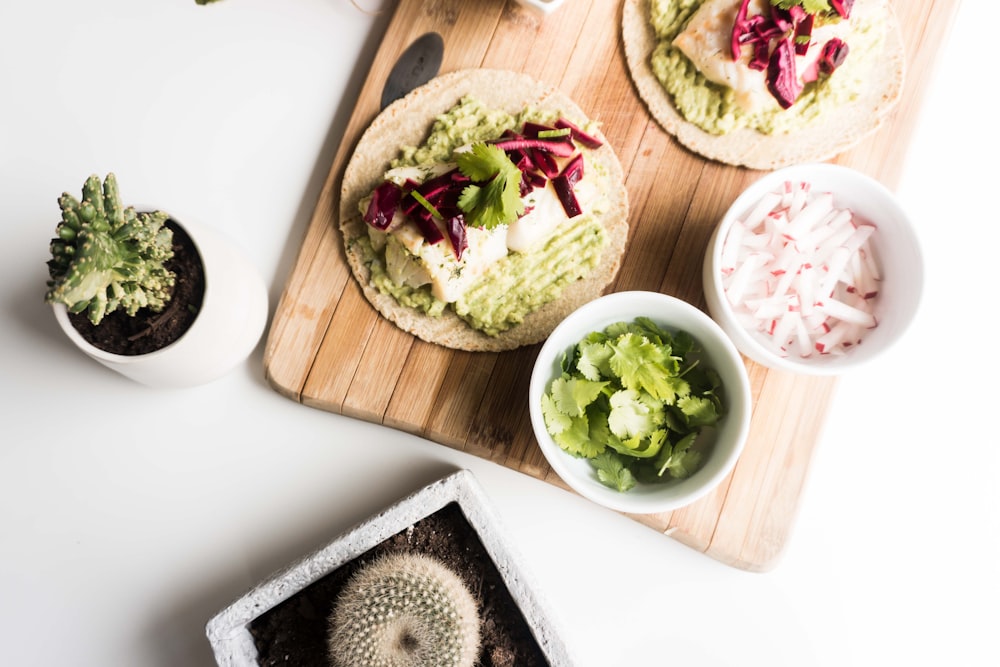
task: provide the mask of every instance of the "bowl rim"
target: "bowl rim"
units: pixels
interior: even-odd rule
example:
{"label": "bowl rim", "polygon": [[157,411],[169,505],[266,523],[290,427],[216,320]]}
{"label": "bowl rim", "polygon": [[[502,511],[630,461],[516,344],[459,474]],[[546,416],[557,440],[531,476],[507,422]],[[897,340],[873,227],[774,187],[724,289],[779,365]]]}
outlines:
{"label": "bowl rim", "polygon": [[[752,398],[748,372],[742,357],[732,341],[711,317],[691,303],[670,295],[655,291],[631,290],[605,294],[579,307],[558,324],[543,344],[535,359],[529,384],[529,416],[536,441],[552,469],[566,485],[583,497],[609,509],[634,514],[654,514],[671,511],[691,504],[713,491],[734,468],[749,436]],[[712,356],[716,368],[724,362],[729,369],[724,375],[727,394],[727,410],[725,427],[732,436],[732,444],[722,457],[712,457],[713,465],[703,467],[690,478],[671,485],[640,485],[649,492],[642,495],[629,492],[622,493],[605,486],[594,478],[582,479],[574,467],[584,461],[562,450],[548,434],[541,411],[541,396],[553,378],[553,370],[561,357],[561,352],[579,340],[589,331],[602,329],[611,324],[644,316],[669,329],[690,328],[671,325],[669,318],[649,313],[665,307],[683,311],[697,323],[699,331],[708,331],[711,341],[704,341],[704,335],[694,336],[703,346],[710,346],[715,352]],[[627,306],[630,315],[622,315],[619,309]],[[580,331],[579,335],[569,335],[573,331]],[[725,359],[714,359],[720,353]]]}
{"label": "bowl rim", "polygon": [[[769,368],[814,376],[836,376],[868,364],[896,344],[915,319],[923,297],[925,277],[925,266],[920,241],[911,216],[893,192],[878,180],[855,168],[833,163],[813,162],[787,166],[764,174],[747,186],[731,203],[715,227],[705,253],[702,282],[709,313],[733,341],[741,353],[756,362]],[[862,353],[850,353],[835,357],[812,357],[805,359],[779,356],[758,340],[736,320],[731,306],[725,298],[720,273],[714,269],[721,255],[722,243],[734,221],[765,193],[786,180],[808,180],[817,179],[850,179],[879,197],[880,207],[889,209],[897,223],[895,227],[904,235],[912,260],[909,264],[907,280],[912,286],[912,304],[876,352],[869,352],[872,348],[864,348]]]}

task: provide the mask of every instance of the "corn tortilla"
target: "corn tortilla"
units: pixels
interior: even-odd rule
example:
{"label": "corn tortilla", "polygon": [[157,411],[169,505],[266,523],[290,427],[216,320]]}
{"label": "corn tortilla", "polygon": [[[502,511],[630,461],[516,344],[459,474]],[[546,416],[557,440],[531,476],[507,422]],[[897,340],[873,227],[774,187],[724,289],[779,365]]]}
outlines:
{"label": "corn tortilla", "polygon": [[590,153],[590,158],[602,165],[607,177],[604,185],[609,204],[599,218],[607,233],[608,240],[597,267],[582,279],[565,287],[558,298],[527,316],[523,322],[495,336],[489,336],[471,327],[449,308],[436,318],[404,306],[372,285],[370,272],[353,241],[368,233],[359,211],[359,202],[379,184],[392,159],[397,158],[401,146],[422,144],[435,118],[446,112],[467,95],[475,98],[488,108],[501,109],[515,115],[528,107],[544,110],[556,110],[567,117],[582,120],[587,117],[573,100],[557,89],[519,73],[500,70],[468,69],[441,75],[392,104],[379,114],[361,137],[345,170],[342,183],[339,224],[349,265],[366,298],[381,314],[402,329],[428,342],[454,349],[470,351],[503,351],[543,341],[559,321],[581,305],[601,295],[617,274],[628,236],[628,201],[622,168],[616,154],[598,130],[597,135],[604,145]]}
{"label": "corn tortilla", "polygon": [[900,26],[891,5],[885,0],[856,0],[853,11],[884,11],[886,26],[885,40],[881,56],[877,59],[856,98],[833,113],[825,114],[802,129],[780,134],[765,134],[752,129],[742,128],[723,135],[714,135],[685,120],[676,109],[670,96],[655,75],[650,64],[651,55],[656,46],[656,39],[650,20],[650,0],[624,0],[621,29],[627,63],[631,79],[653,118],[682,145],[706,158],[733,165],[763,170],[770,170],[798,163],[827,160],[851,148],[880,127],[898,102],[905,79],[905,56]]}

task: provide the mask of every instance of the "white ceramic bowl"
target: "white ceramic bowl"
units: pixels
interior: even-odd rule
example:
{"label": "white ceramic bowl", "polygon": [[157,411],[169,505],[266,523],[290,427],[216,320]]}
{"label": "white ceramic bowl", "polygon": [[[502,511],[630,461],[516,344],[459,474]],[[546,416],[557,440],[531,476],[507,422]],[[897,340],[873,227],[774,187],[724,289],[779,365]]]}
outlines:
{"label": "white ceramic bowl", "polygon": [[[541,348],[535,362],[529,385],[529,411],[535,437],[550,466],[568,486],[587,499],[614,510],[638,514],[667,512],[689,504],[710,492],[729,474],[741,453],[748,434],[751,414],[751,393],[745,364],[731,341],[710,317],[694,306],[677,298],[654,292],[633,291],[609,294],[587,303],[572,313],[555,328]],[[541,400],[551,381],[560,375],[560,363],[565,352],[588,334],[618,322],[635,320],[639,316],[647,317],[668,331],[685,330],[699,342],[706,363],[720,374],[723,384],[723,398],[727,411],[715,432],[712,447],[701,468],[684,480],[670,479],[659,483],[641,484],[623,493],[601,484],[590,461],[567,454],[554,441],[547,431],[541,411]]]}
{"label": "white ceramic bowl", "polygon": [[[749,186],[733,203],[716,228],[707,249],[703,265],[703,286],[709,312],[745,356],[767,367],[807,375],[838,375],[873,360],[899,340],[916,315],[923,288],[924,270],[918,239],[908,216],[891,192],[876,180],[856,170],[835,164],[815,163],[792,166],[770,172]],[[835,208],[849,208],[855,216],[875,225],[878,229],[869,240],[883,275],[873,304],[877,326],[866,331],[859,344],[854,345],[841,354],[784,355],[776,352],[765,334],[747,327],[738,320],[724,292],[722,275],[719,269],[723,243],[734,222],[744,216],[764,194],[782,187],[786,181],[810,183],[813,192],[832,192]]]}

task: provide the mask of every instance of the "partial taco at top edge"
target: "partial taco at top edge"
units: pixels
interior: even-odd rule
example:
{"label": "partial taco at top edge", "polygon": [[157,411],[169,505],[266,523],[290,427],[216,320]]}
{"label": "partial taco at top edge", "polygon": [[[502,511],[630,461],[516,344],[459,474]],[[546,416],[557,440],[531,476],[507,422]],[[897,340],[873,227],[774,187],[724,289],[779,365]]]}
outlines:
{"label": "partial taco at top edge", "polygon": [[598,127],[573,100],[557,89],[517,72],[475,69],[443,74],[384,109],[361,137],[344,171],[339,224],[349,265],[367,300],[384,316],[404,330],[428,342],[462,351],[501,351],[539,342],[571,311],[600,295],[618,272],[628,235],[628,201],[621,164]]}
{"label": "partial taco at top edge", "polygon": [[658,123],[688,149],[712,160],[757,169],[774,169],[791,164],[828,159],[852,147],[880,127],[900,97],[905,77],[905,56],[899,24],[888,0],[625,0],[621,28],[629,72],[639,94]]}

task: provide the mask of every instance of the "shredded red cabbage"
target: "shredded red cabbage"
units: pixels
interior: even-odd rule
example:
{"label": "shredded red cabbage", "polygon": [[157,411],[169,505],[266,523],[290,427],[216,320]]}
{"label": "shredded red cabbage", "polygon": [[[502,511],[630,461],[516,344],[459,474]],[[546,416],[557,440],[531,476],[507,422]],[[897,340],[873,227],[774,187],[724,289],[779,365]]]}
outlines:
{"label": "shredded red cabbage", "polygon": [[572,160],[567,163],[561,175],[566,177],[573,186],[582,179],[584,171],[584,162],[582,154],[577,154]]}
{"label": "shredded red cabbage", "polygon": [[451,243],[457,259],[461,260],[464,251],[468,246],[468,242],[464,215],[460,214],[449,218],[446,222],[446,226]]}
{"label": "shredded red cabbage", "polygon": [[806,54],[810,46],[812,31],[814,23],[814,15],[808,14],[795,24],[794,36],[795,40],[795,50],[796,54],[801,56]]}
{"label": "shredded red cabbage", "polygon": [[458,169],[454,169],[428,180],[421,184],[416,188],[418,192],[434,205],[438,206],[439,200],[450,192],[460,189],[470,182],[469,178],[463,174]]}
{"label": "shredded red cabbage", "polygon": [[493,143],[504,151],[528,149],[542,151],[560,157],[570,157],[577,150],[571,139],[567,137],[547,138],[534,138],[523,136],[519,138],[502,139]]}
{"label": "shredded red cabbage", "polygon": [[741,4],[738,10],[731,36],[731,56],[734,61],[739,60],[741,53],[741,47],[744,41],[744,36],[750,32],[750,27],[747,21],[747,17],[750,0],[742,0]]}
{"label": "shredded red cabbage", "polygon": [[[791,5],[787,10],[770,4],[768,13],[748,16],[749,0],[742,0],[736,14],[731,34],[731,54],[734,61],[741,59],[743,46],[750,45],[753,49],[747,66],[752,69],[767,72],[767,88],[783,108],[789,108],[796,100],[801,92],[802,84],[797,77],[795,69],[795,56],[806,54],[811,45],[815,16],[798,4]],[[847,54],[847,44],[835,37],[825,44],[819,62],[803,73],[802,82],[816,81],[820,72],[829,74],[842,63]],[[831,7],[844,19],[848,18],[854,0],[830,0]]]}
{"label": "shredded red cabbage", "polygon": [[531,156],[535,163],[538,169],[545,178],[550,179],[555,177],[558,173],[559,169],[558,164],[554,156],[544,151],[537,149],[531,149]]}
{"label": "shredded red cabbage", "polygon": [[[582,214],[573,186],[583,177],[583,157],[577,149],[577,143],[592,149],[604,144],[595,136],[587,133],[564,117],[555,121],[555,127],[527,122],[520,133],[508,130],[491,144],[501,147],[522,173],[520,191],[522,198],[534,189],[544,187],[550,180],[569,218]],[[443,241],[442,226],[459,260],[468,247],[467,228],[464,215],[458,204],[462,191],[471,180],[456,168],[419,184],[410,179],[401,187],[388,180],[376,187],[363,219],[369,224],[383,231],[388,228],[396,211],[400,211],[415,224],[427,242],[433,244]],[[439,225],[432,212],[412,195],[416,190],[440,216],[443,224]],[[560,172],[559,159],[569,158]],[[548,136],[552,132],[557,132],[556,136]]]}
{"label": "shredded red cabbage", "polygon": [[376,188],[363,217],[365,222],[380,230],[387,229],[393,218],[401,197],[401,191],[393,182],[385,181]]}
{"label": "shredded red cabbage", "polygon": [[849,52],[849,46],[839,38],[832,38],[824,44],[818,63],[819,70],[826,74],[830,74],[844,62]]}
{"label": "shredded red cabbage", "polygon": [[543,174],[533,171],[526,171],[522,173],[522,197],[529,193],[534,189],[544,187],[546,183],[549,179]]}
{"label": "shredded red cabbage", "polygon": [[830,0],[830,5],[843,19],[848,19],[855,0]]}
{"label": "shredded red cabbage", "polygon": [[777,29],[781,33],[785,33],[791,30],[794,26],[794,22],[790,10],[783,10],[771,4],[770,11],[771,19]]}
{"label": "shredded red cabbage", "polygon": [[427,242],[433,245],[443,240],[443,235],[435,222],[431,213],[418,202],[416,207],[408,214],[409,219],[414,222]]}
{"label": "shredded red cabbage", "polygon": [[566,166],[560,174],[552,180],[553,186],[568,217],[573,218],[583,213],[573,187],[583,177],[584,164],[582,155],[577,154]]}
{"label": "shredded red cabbage", "polygon": [[782,107],[786,109],[793,105],[803,87],[798,79],[796,72],[794,47],[790,38],[785,38],[779,42],[772,53],[767,70],[767,81],[768,89]]}
{"label": "shredded red cabbage", "polygon": [[759,40],[753,43],[753,56],[747,65],[752,69],[759,71],[766,70],[770,56],[770,45],[768,40]]}
{"label": "shredded red cabbage", "polygon": [[[531,137],[532,138],[539,138],[540,133],[549,131],[556,129],[546,125],[529,121],[524,123],[521,136]],[[511,130],[507,130],[503,135],[506,136],[515,137],[519,135]]]}

